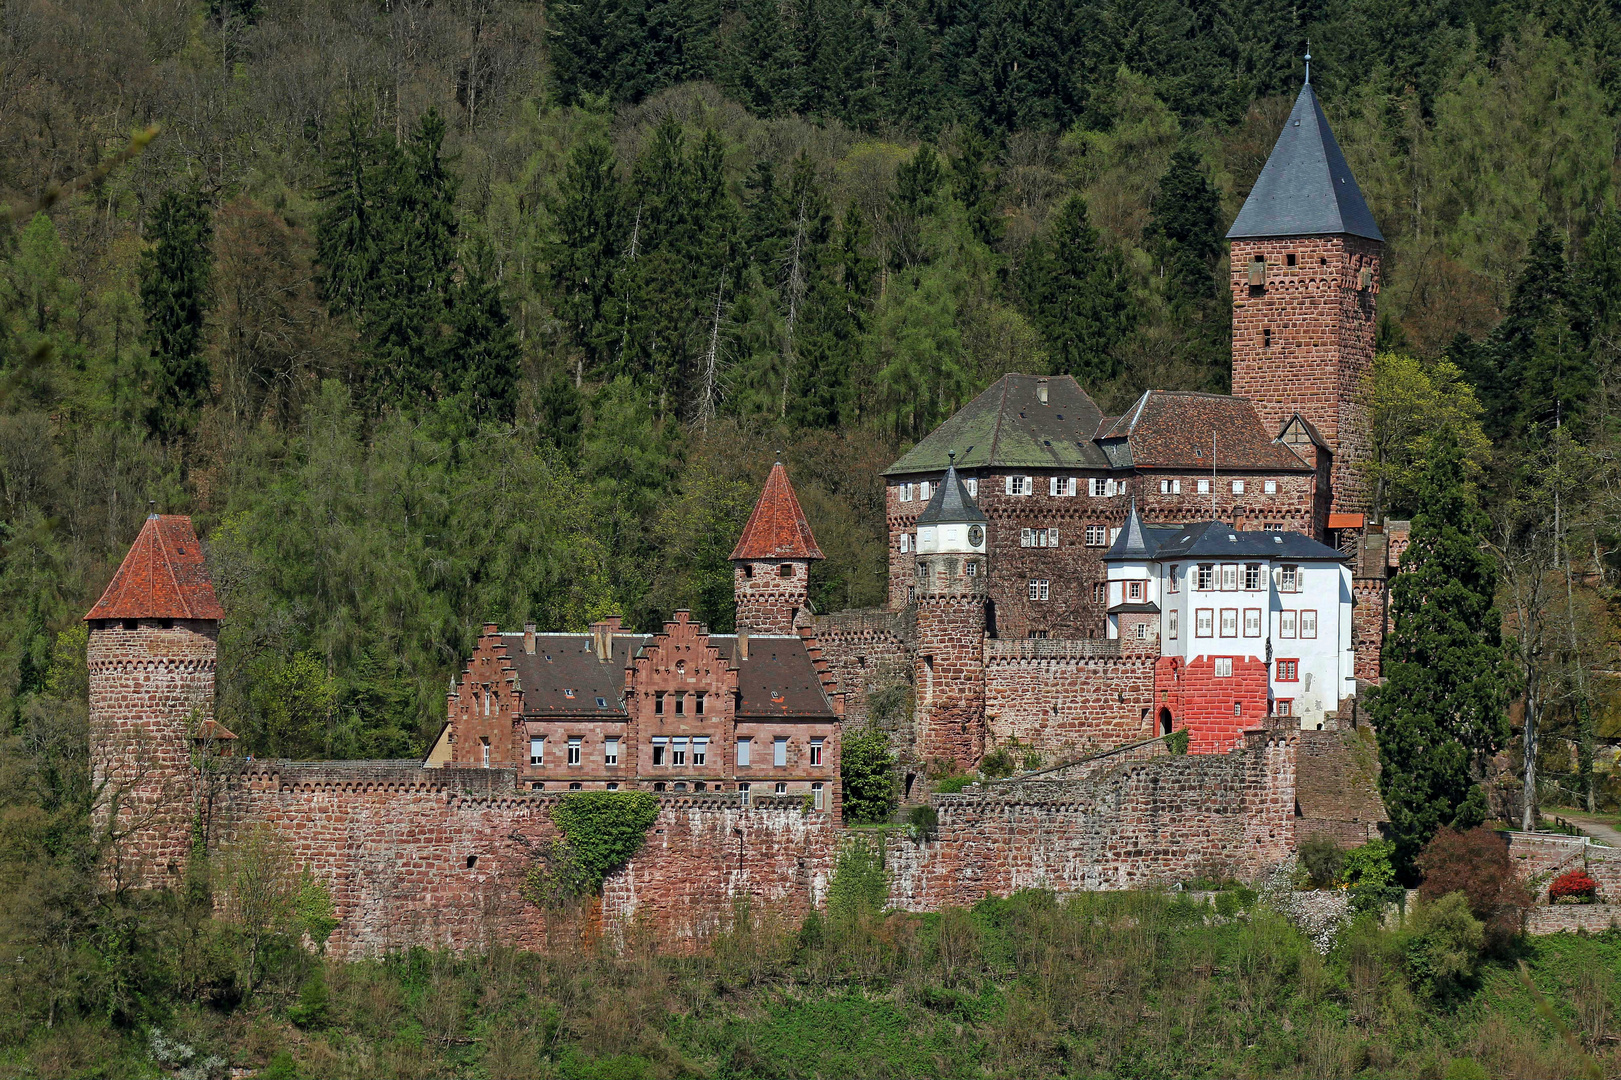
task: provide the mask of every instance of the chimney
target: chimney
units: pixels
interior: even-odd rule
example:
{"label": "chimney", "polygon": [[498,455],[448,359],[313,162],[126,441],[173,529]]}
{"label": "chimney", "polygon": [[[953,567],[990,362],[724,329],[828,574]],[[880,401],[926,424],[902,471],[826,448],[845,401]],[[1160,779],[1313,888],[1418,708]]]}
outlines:
{"label": "chimney", "polygon": [[524,623],[524,652],[529,655],[534,655],[536,652],[536,624],[532,623]]}
{"label": "chimney", "polygon": [[749,660],[749,639],[750,631],[748,626],[739,625],[736,632],[737,642],[737,660],[744,661]]}
{"label": "chimney", "polygon": [[592,646],[599,661],[606,662],[611,655],[611,622],[597,622],[591,624]]}
{"label": "chimney", "polygon": [[1038,380],[1037,385],[1037,393],[1039,402],[1043,404],[1048,404],[1048,380],[1044,378]]}

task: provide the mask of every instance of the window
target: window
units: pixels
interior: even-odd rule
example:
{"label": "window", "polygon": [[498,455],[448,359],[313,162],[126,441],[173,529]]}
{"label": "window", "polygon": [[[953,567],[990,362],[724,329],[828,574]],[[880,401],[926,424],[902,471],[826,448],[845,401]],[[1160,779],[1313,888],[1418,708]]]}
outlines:
{"label": "window", "polygon": [[1291,610],[1280,611],[1280,638],[1296,638],[1296,612]]}
{"label": "window", "polygon": [[977,478],[966,478],[963,482],[970,497],[977,499]]}
{"label": "window", "polygon": [[1244,610],[1244,637],[1259,637],[1261,633],[1261,611],[1257,607]]}
{"label": "window", "polygon": [[1237,637],[1237,628],[1238,614],[1237,609],[1220,609],[1220,637]]}
{"label": "window", "polygon": [[576,696],[576,690],[572,688],[564,688],[563,692],[566,699],[574,699]]}
{"label": "window", "polygon": [[616,782],[610,782],[605,785],[607,791],[615,791],[619,790],[619,784]]}
{"label": "window", "polygon": [[1210,481],[1207,479],[1199,479],[1197,482],[1197,494],[1206,495],[1210,494]]}
{"label": "window", "polygon": [[662,766],[667,764],[668,739],[664,737],[653,737],[652,742],[652,765],[657,766]]}
{"label": "window", "polygon": [[1291,682],[1298,681],[1298,659],[1277,659],[1276,664],[1276,680],[1282,682]]}
{"label": "window", "polygon": [[1033,478],[1027,475],[1021,476],[1005,476],[1005,492],[1009,495],[1031,495],[1033,491]]}
{"label": "window", "polygon": [[738,784],[738,789],[740,796],[740,801],[743,806],[748,806],[750,802],[751,785],[747,782],[743,782]]}
{"label": "window", "polygon": [[1233,673],[1233,659],[1230,657],[1216,657],[1214,660],[1214,677],[1232,677]]}
{"label": "window", "polygon": [[1237,718],[1242,716],[1242,709],[1241,702],[1237,701],[1234,701],[1233,706],[1233,711],[1232,715]]}
{"label": "window", "polygon": [[545,790],[545,783],[542,781],[536,781],[531,783],[531,790],[537,790],[535,791]]}
{"label": "window", "polygon": [[1262,567],[1258,564],[1246,564],[1244,571],[1244,589],[1249,590],[1256,590],[1261,588],[1262,582]]}
{"label": "window", "polygon": [[1044,601],[1049,599],[1049,579],[1028,579],[1028,598],[1033,601]]}
{"label": "window", "polygon": [[1274,480],[1265,480],[1263,487],[1264,493],[1270,495],[1277,493],[1277,482]]}
{"label": "window", "polygon": [[488,768],[491,763],[491,752],[490,739],[481,737],[480,741],[483,767]]}
{"label": "window", "polygon": [[1269,522],[1263,525],[1263,530],[1267,532],[1280,532],[1285,531],[1284,527],[1281,523]]}
{"label": "window", "polygon": [[1144,582],[1138,581],[1132,581],[1127,583],[1127,599],[1134,601],[1142,601],[1144,592]]}
{"label": "window", "polygon": [[911,548],[911,537],[910,533],[901,533],[899,540],[899,549],[901,553],[909,553]]}
{"label": "window", "polygon": [[930,481],[923,481],[919,483],[919,489],[918,493],[919,501],[927,501],[931,498],[932,492],[932,486]]}
{"label": "window", "polygon": [[545,741],[544,737],[531,737],[530,742],[530,764],[533,766],[540,766],[544,765],[544,747]]}
{"label": "window", "polygon": [[1263,348],[1270,348],[1272,341],[1272,330],[1269,328],[1263,328],[1263,338],[1262,340]]}
{"label": "window", "polygon": [[1077,477],[1059,477],[1055,476],[1050,478],[1049,486],[1051,495],[1062,497],[1072,497],[1077,494],[1078,486]]}
{"label": "window", "polygon": [[666,784],[663,782],[655,782],[652,789],[656,792],[661,793],[666,791]]}
{"label": "window", "polygon": [[705,692],[696,692],[694,696],[695,698],[695,714],[700,716],[704,715],[705,696]]}
{"label": "window", "polygon": [[568,738],[567,757],[567,763],[571,766],[576,766],[581,764],[581,754],[582,738],[577,736]]}
{"label": "window", "polygon": [[775,785],[775,794],[780,795],[785,795],[787,792],[787,786],[785,782],[777,782]]}
{"label": "window", "polygon": [[904,502],[912,501],[913,496],[912,483],[903,483],[899,485],[899,501]]}
{"label": "window", "polygon": [[1200,590],[1209,590],[1213,588],[1214,568],[1209,564],[1200,564],[1197,569],[1197,576],[1196,587]]}
{"label": "window", "polygon": [[1168,568],[1167,577],[1167,590],[1173,594],[1179,592],[1179,577],[1180,565],[1173,564]]}
{"label": "window", "polygon": [[1134,637],[1139,640],[1146,640],[1148,637],[1148,624],[1145,622],[1138,622],[1134,627]]}
{"label": "window", "polygon": [[810,741],[810,765],[819,767],[822,763],[823,738],[812,738]]}
{"label": "window", "polygon": [[1279,573],[1279,590],[1285,592],[1294,592],[1299,590],[1299,571],[1297,566],[1282,566]]}
{"label": "window", "polygon": [[738,738],[736,749],[736,764],[740,767],[751,766],[751,738]]}
{"label": "window", "polygon": [[1241,495],[1245,493],[1245,480],[1241,479],[1234,479],[1231,483],[1232,494]]}
{"label": "window", "polygon": [[570,782],[568,790],[573,791],[577,791],[582,790],[583,785],[579,782]]}
{"label": "window", "polygon": [[1054,528],[1022,528],[1020,534],[1020,547],[1053,548],[1058,547],[1058,530]]}
{"label": "window", "polygon": [[686,696],[685,692],[677,692],[674,694],[675,704],[675,715],[680,716],[685,714],[685,702]]}
{"label": "window", "polygon": [[1299,617],[1299,630],[1301,638],[1315,639],[1317,635],[1317,612],[1313,610],[1301,610]]}
{"label": "window", "polygon": [[1179,611],[1173,608],[1168,614],[1168,635],[1171,640],[1177,640],[1179,633]]}
{"label": "window", "polygon": [[1049,630],[1040,630],[1032,629],[1027,632],[1027,638],[1045,640],[1051,636]]}
{"label": "window", "polygon": [[1094,477],[1088,479],[1088,493],[1090,497],[1103,497],[1105,490],[1105,482],[1103,478],[1098,478]]}
{"label": "window", "polygon": [[607,738],[604,743],[604,764],[608,766],[618,766],[619,738]]}
{"label": "window", "polygon": [[787,763],[787,753],[789,740],[787,736],[775,736],[773,742],[773,766],[778,767],[785,767]]}
{"label": "window", "polygon": [[706,765],[708,737],[695,737],[692,741],[692,765],[701,766]]}
{"label": "window", "polygon": [[1201,608],[1196,610],[1196,627],[1195,631],[1196,637],[1209,638],[1213,633],[1213,609]]}
{"label": "window", "polygon": [[969,561],[965,563],[965,572],[967,577],[976,577],[978,573],[978,563],[973,561]]}
{"label": "window", "polygon": [[684,737],[674,737],[671,741],[671,764],[675,767],[684,767],[687,763],[687,749],[688,739]]}
{"label": "window", "polygon": [[1288,717],[1293,715],[1292,706],[1292,699],[1278,699],[1275,703],[1275,715],[1283,717]]}
{"label": "window", "polygon": [[824,783],[818,782],[812,784],[813,804],[814,810],[821,811],[825,809]]}
{"label": "window", "polygon": [[685,782],[678,782],[673,783],[672,790],[678,792],[682,792],[687,790],[687,786]]}
{"label": "window", "polygon": [[1105,546],[1107,542],[1107,527],[1102,525],[1086,525],[1085,540],[1086,546],[1092,547]]}
{"label": "window", "polygon": [[1221,571],[1221,589],[1225,591],[1236,590],[1238,585],[1238,566],[1234,564],[1223,564]]}
{"label": "window", "polygon": [[1102,581],[1094,583],[1092,589],[1092,599],[1095,604],[1107,604],[1107,583]]}
{"label": "window", "polygon": [[1296,266],[1297,258],[1296,253],[1288,253],[1286,256],[1286,265],[1290,267]]}
{"label": "window", "polygon": [[601,696],[597,696],[595,700],[598,708],[603,709],[608,707],[608,703],[605,697]]}
{"label": "window", "polygon": [[664,704],[665,692],[661,691],[656,691],[654,695],[654,711],[655,715],[664,715]]}

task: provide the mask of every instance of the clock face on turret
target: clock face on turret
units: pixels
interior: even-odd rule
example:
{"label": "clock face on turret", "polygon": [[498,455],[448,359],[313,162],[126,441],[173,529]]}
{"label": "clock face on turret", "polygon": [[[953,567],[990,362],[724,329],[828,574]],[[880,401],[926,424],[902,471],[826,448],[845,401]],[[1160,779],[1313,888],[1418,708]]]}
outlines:
{"label": "clock face on turret", "polygon": [[982,545],[984,538],[984,528],[978,525],[974,525],[969,528],[968,535],[969,543],[971,547],[978,547]]}

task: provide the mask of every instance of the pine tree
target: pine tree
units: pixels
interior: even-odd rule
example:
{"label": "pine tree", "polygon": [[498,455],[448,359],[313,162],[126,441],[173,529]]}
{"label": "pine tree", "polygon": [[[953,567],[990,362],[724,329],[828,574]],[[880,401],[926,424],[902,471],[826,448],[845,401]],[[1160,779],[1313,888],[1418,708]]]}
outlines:
{"label": "pine tree", "polygon": [[1216,299],[1213,271],[1223,249],[1223,220],[1218,193],[1203,174],[1199,154],[1186,144],[1174,151],[1168,168],[1151,203],[1150,219],[1144,230],[1144,243],[1159,262],[1159,271],[1167,280],[1167,294],[1174,304],[1196,304]]}
{"label": "pine tree", "polygon": [[617,271],[627,228],[616,162],[606,141],[594,137],[572,151],[550,206],[554,229],[544,249],[544,271],[558,317],[581,356],[576,381],[587,371],[603,371],[619,336],[612,318]]}
{"label": "pine tree", "polygon": [[971,229],[976,239],[987,246],[994,245],[1002,238],[1003,224],[998,212],[993,194],[996,180],[990,144],[972,131],[963,137],[961,152],[951,162],[956,197],[966,211]]}
{"label": "pine tree", "polygon": [[1059,211],[1047,237],[1032,241],[1017,277],[1028,316],[1047,342],[1056,372],[1072,374],[1084,384],[1095,385],[1117,376],[1120,367],[1113,350],[1135,329],[1139,315],[1130,293],[1122,256],[1102,242],[1088,220],[1085,202],[1080,195],[1072,195]]}
{"label": "pine tree", "polygon": [[494,253],[482,238],[464,263],[464,276],[455,291],[451,315],[451,336],[447,352],[459,374],[461,401],[471,419],[510,422],[515,409],[522,351],[506,311],[494,268]]}
{"label": "pine tree", "polygon": [[786,30],[778,0],[744,0],[739,6],[740,24],[729,40],[724,50],[723,81],[751,112],[762,118],[776,118],[791,112],[803,94],[803,67],[793,37]]}
{"label": "pine tree", "polygon": [[204,320],[211,301],[210,288],[213,261],[211,212],[199,193],[171,191],[161,196],[152,213],[146,236],[152,245],[141,255],[140,294],[154,368],[148,426],[159,437],[169,441],[190,431],[198,411],[210,395],[210,370],[201,350]]}
{"label": "pine tree", "polygon": [[1481,543],[1488,524],[1466,482],[1462,456],[1450,440],[1438,440],[1432,447],[1409,545],[1390,589],[1394,628],[1385,640],[1382,657],[1383,683],[1369,704],[1381,759],[1380,787],[1392,824],[1398,859],[1406,867],[1439,827],[1466,829],[1479,824],[1487,813],[1480,781],[1493,754],[1507,741],[1505,663],[1495,594],[1499,571]]}
{"label": "pine tree", "polygon": [[386,198],[391,166],[392,140],[385,141],[371,136],[358,109],[348,115],[341,137],[336,140],[326,163],[326,182],[317,194],[323,206],[317,221],[317,287],[331,314],[363,311],[371,299],[375,283],[380,233],[386,224],[378,203]]}
{"label": "pine tree", "polygon": [[1569,357],[1565,335],[1569,329],[1568,294],[1570,287],[1563,242],[1556,230],[1545,224],[1537,229],[1529,243],[1523,267],[1512,289],[1508,311],[1483,348],[1473,353],[1465,370],[1475,384],[1483,406],[1485,431],[1496,445],[1518,445],[1535,425],[1551,426],[1566,378],[1561,366]]}

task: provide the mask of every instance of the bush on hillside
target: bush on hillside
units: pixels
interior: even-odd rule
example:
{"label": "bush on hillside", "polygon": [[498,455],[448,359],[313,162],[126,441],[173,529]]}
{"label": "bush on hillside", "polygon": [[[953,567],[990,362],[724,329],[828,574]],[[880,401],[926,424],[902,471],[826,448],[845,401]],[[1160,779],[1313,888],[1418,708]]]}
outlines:
{"label": "bush on hillside", "polygon": [[1463,991],[1473,983],[1486,942],[1484,923],[1473,915],[1466,894],[1454,891],[1433,901],[1422,901],[1416,906],[1407,923],[1408,939],[1406,953],[1409,970],[1415,981],[1436,999],[1445,999]]}
{"label": "bush on hillside", "polygon": [[1576,869],[1562,874],[1551,883],[1549,890],[1550,902],[1558,904],[1583,904],[1596,902],[1597,896],[1597,883],[1584,870]]}
{"label": "bush on hillside", "polygon": [[1424,876],[1418,892],[1425,901],[1434,901],[1454,892],[1464,894],[1474,916],[1485,924],[1488,948],[1499,951],[1519,932],[1525,910],[1531,906],[1533,897],[1516,875],[1506,844],[1496,832],[1483,826],[1464,832],[1444,828],[1438,831],[1414,861]]}
{"label": "bush on hillside", "polygon": [[1349,888],[1351,908],[1358,913],[1381,910],[1386,904],[1399,902],[1405,894],[1397,881],[1392,859],[1395,851],[1395,845],[1388,841],[1373,841],[1345,852],[1340,871],[1340,881]]}
{"label": "bush on hillside", "polygon": [[1330,838],[1320,835],[1314,835],[1305,840],[1299,847],[1300,864],[1306,873],[1311,885],[1315,888],[1324,888],[1335,881],[1345,860],[1345,852]]}

